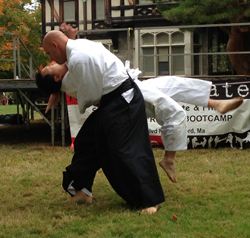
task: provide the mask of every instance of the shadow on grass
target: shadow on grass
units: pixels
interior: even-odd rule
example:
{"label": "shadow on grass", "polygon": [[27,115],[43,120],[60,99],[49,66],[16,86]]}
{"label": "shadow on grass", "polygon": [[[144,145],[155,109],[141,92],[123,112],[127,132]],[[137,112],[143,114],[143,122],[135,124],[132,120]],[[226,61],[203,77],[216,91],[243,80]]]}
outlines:
{"label": "shadow on grass", "polygon": [[[9,145],[25,143],[44,143],[50,145],[52,144],[51,129],[49,125],[44,121],[44,120],[40,119],[39,120],[35,120],[30,122],[30,125],[29,130],[26,125],[8,125],[0,126],[0,144],[9,144]],[[55,146],[61,146],[62,144],[61,128],[58,128],[55,132],[55,138],[54,136]],[[67,128],[65,134],[65,146],[70,146],[71,140],[69,128]]]}

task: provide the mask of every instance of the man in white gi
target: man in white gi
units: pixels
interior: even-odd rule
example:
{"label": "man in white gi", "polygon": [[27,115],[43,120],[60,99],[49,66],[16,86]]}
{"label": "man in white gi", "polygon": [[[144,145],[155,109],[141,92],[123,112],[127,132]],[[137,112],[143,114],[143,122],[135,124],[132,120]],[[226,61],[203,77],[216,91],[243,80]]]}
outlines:
{"label": "man in white gi", "polygon": [[[145,101],[147,118],[148,117],[156,118],[157,122],[161,125],[161,136],[165,151],[164,157],[159,163],[166,173],[172,182],[177,182],[175,170],[175,157],[176,151],[187,149],[187,127],[186,114],[183,109],[176,101],[187,103],[199,106],[204,106],[212,108],[223,114],[238,107],[242,104],[243,100],[242,98],[236,98],[229,100],[218,100],[210,99],[211,82],[202,80],[182,77],[169,76],[160,77],[141,81],[136,78],[141,71],[137,70],[129,69],[128,72],[140,89],[143,95]],[[51,77],[50,80],[55,83],[54,79],[59,82],[63,78],[67,71],[66,65],[53,64],[43,69],[41,73],[39,81],[44,81],[44,77]],[[53,88],[51,85],[49,88],[47,82],[42,90],[46,91]],[[54,84],[60,87],[60,85]]]}
{"label": "man in white gi", "polygon": [[172,182],[177,182],[175,170],[175,159],[176,151],[185,150],[187,149],[187,128],[186,113],[182,107],[177,102],[189,103],[198,106],[210,107],[216,110],[220,113],[223,114],[240,106],[243,102],[243,98],[240,97],[228,100],[215,100],[210,98],[210,93],[212,82],[208,81],[184,77],[168,76],[164,76],[141,81],[136,78],[141,72],[137,69],[128,69],[128,72],[140,89],[143,95],[145,101],[147,117],[155,118],[158,124],[161,125],[161,136],[165,151],[164,158],[158,163],[165,171]]}
{"label": "man in white gi", "polygon": [[[67,93],[78,100],[78,105],[80,113],[84,113],[86,108],[92,105],[101,104],[87,119],[78,133],[74,145],[75,152],[71,163],[63,174],[63,187],[72,196],[71,201],[84,200],[92,202],[92,187],[94,178],[97,171],[102,168],[111,185],[114,189],[130,206],[138,208],[143,208],[150,213],[157,212],[157,204],[161,204],[165,200],[155,163],[149,137],[144,102],[142,95],[138,87],[128,75],[122,62],[102,45],[85,39],[73,40],[69,39],[62,32],[54,30],[47,33],[43,41],[43,45],[45,52],[49,55],[51,60],[61,64],[67,63],[68,72],[64,76],[62,81],[61,90]],[[59,93],[52,90],[47,108],[47,111],[58,102]]]}
{"label": "man in white gi", "polygon": [[[132,78],[139,87],[143,95],[145,101],[147,116],[155,118],[161,126],[161,136],[165,151],[164,157],[159,163],[166,173],[172,182],[177,182],[175,170],[175,159],[176,151],[187,149],[187,130],[186,113],[183,109],[177,102],[182,102],[200,106],[204,106],[213,108],[223,114],[240,106],[243,102],[243,98],[236,98],[224,101],[210,99],[211,82],[207,81],[189,78],[172,76],[165,76],[142,81],[137,80],[137,76],[141,73],[138,69],[130,69],[128,64],[125,63],[126,69]],[[55,65],[43,71],[43,75],[49,74],[54,75],[55,79],[62,77],[66,72],[66,66],[61,67]],[[70,24],[62,23],[60,29],[66,33],[71,39],[75,39],[78,32],[78,28],[73,28]]]}

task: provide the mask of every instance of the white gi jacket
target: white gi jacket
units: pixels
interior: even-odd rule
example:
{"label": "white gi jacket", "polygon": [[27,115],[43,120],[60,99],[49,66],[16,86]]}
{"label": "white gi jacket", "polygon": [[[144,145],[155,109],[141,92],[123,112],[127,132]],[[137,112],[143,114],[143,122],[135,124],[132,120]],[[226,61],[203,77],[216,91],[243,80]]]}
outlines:
{"label": "white gi jacket", "polygon": [[166,151],[175,151],[187,149],[187,127],[186,114],[184,110],[177,102],[182,102],[202,106],[208,106],[208,100],[210,96],[211,82],[201,80],[172,76],[166,76],[142,81],[137,80],[135,81],[141,90],[146,104],[147,117],[155,117],[159,125],[161,125],[161,138]]}
{"label": "white gi jacket", "polygon": [[101,43],[97,43],[86,39],[71,40],[69,39],[66,46],[68,72],[65,75],[62,81],[62,86],[61,90],[67,93],[71,96],[77,98],[80,113],[84,113],[88,107],[99,103],[102,96],[112,91],[121,85],[128,77],[126,70],[122,62],[113,54],[104,47]]}
{"label": "white gi jacket", "polygon": [[137,77],[141,72],[138,70],[128,69],[128,72],[135,81],[140,89],[143,95],[145,101],[147,116],[150,117],[156,118],[158,124],[161,125],[161,138],[166,151],[170,151],[187,150],[187,125],[186,114],[182,107],[176,102],[182,102],[200,106],[207,106],[211,88],[211,82],[207,81],[189,78],[172,76],[166,76],[154,78],[142,81],[138,81]]}

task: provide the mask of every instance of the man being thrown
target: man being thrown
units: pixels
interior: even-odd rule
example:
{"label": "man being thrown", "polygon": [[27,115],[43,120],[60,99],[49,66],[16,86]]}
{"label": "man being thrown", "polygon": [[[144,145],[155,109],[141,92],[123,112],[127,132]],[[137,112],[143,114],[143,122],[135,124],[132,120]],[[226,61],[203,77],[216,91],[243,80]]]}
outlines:
{"label": "man being thrown", "polygon": [[[186,114],[182,107],[177,102],[187,103],[199,106],[207,106],[216,109],[218,112],[223,114],[240,106],[243,102],[243,98],[236,98],[229,100],[216,100],[210,99],[211,82],[207,81],[189,78],[170,76],[160,77],[143,81],[139,81],[137,77],[140,72],[139,70],[135,70],[126,68],[128,72],[140,89],[143,95],[146,105],[147,116],[150,117],[156,118],[157,122],[161,125],[161,135],[163,144],[165,148],[165,155],[159,163],[166,173],[172,182],[177,182],[175,170],[175,159],[176,151],[187,149],[187,129]],[[71,39],[75,39],[78,32],[78,28],[73,28],[70,24],[62,23],[60,29],[66,33]],[[43,74],[55,74],[55,80],[57,80],[57,75],[60,71],[56,73],[52,70]],[[60,70],[65,73],[66,73],[66,66]]]}
{"label": "man being thrown", "polygon": [[196,79],[172,76],[164,76],[141,81],[136,78],[139,73],[138,70],[129,70],[131,77],[134,78],[144,97],[146,108],[147,117],[155,118],[160,126],[161,136],[165,151],[164,157],[160,160],[159,164],[164,170],[172,182],[177,182],[175,170],[175,161],[176,151],[185,150],[187,149],[187,122],[186,113],[182,107],[177,102],[187,103],[193,105],[213,108],[222,114],[237,108],[243,103],[243,98],[241,97],[228,100],[215,100],[210,98],[210,94],[212,82]]}
{"label": "man being thrown", "polygon": [[[223,114],[238,107],[242,104],[243,100],[242,98],[236,98],[228,100],[218,100],[210,99],[211,82],[197,79],[169,76],[161,77],[140,81],[136,78],[141,71],[135,70],[128,70],[128,72],[135,81],[142,93],[145,101],[147,116],[155,118],[161,126],[161,135],[165,150],[165,154],[163,158],[159,163],[166,173],[172,182],[177,182],[175,171],[175,155],[178,150],[187,150],[187,129],[186,114],[183,109],[176,101],[187,103],[200,106],[206,106],[214,109]],[[52,64],[44,69],[41,74],[37,74],[37,82],[43,90],[48,90],[48,84],[43,82],[45,77],[50,77],[51,81],[55,80],[59,83],[67,72],[67,66],[65,65]]]}
{"label": "man being thrown", "polygon": [[58,102],[60,89],[78,100],[79,113],[84,113],[86,108],[92,105],[101,104],[87,119],[79,131],[74,144],[74,155],[71,163],[63,174],[63,187],[71,196],[71,201],[85,200],[88,202],[92,202],[92,185],[96,173],[101,167],[114,190],[132,207],[141,208],[150,213],[156,212],[159,204],[165,200],[155,163],[149,137],[143,97],[137,86],[128,75],[122,62],[102,45],[85,39],[75,40],[68,39],[62,32],[54,30],[47,33],[43,41],[44,49],[51,59],[64,66],[66,62],[68,70],[58,87],[53,85],[54,77],[52,84],[46,76],[42,82],[37,82],[38,87],[44,91],[49,84],[49,92],[50,96],[46,112]]}

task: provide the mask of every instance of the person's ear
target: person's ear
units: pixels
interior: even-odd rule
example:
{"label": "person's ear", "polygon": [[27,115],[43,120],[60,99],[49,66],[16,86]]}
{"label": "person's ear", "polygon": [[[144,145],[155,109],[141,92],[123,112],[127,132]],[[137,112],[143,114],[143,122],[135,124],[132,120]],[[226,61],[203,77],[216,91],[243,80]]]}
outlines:
{"label": "person's ear", "polygon": [[56,75],[55,74],[54,79],[56,82],[62,81],[63,77],[63,75],[59,74],[60,75]]}
{"label": "person's ear", "polygon": [[51,42],[52,46],[56,48],[57,47],[57,43],[54,41]]}

